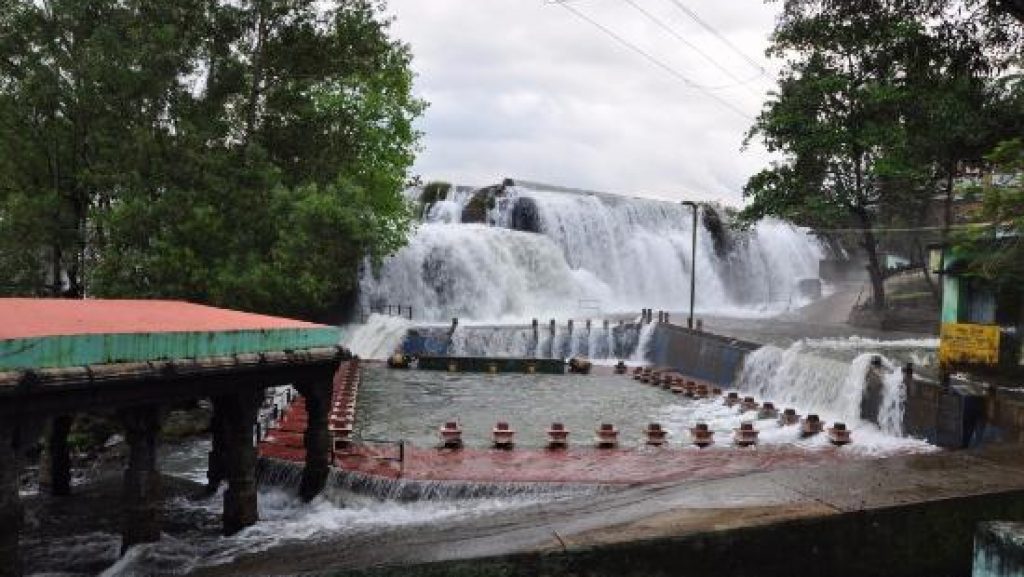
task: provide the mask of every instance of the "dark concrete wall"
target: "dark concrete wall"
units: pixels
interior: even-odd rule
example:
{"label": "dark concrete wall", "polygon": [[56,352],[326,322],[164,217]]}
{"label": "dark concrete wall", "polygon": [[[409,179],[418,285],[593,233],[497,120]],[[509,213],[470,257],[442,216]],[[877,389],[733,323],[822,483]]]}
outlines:
{"label": "dark concrete wall", "polygon": [[674,325],[662,323],[656,327],[651,344],[651,361],[656,366],[667,366],[689,376],[725,386],[731,385],[737,377],[747,355],[761,345],[702,332],[695,331]]}
{"label": "dark concrete wall", "polygon": [[965,448],[991,439],[991,431],[987,433],[984,421],[984,398],[960,386],[944,386],[937,382],[911,378],[906,380],[907,394],[904,416],[904,433],[909,436],[918,437],[945,448]]}
{"label": "dark concrete wall", "polygon": [[791,577],[795,575],[827,575],[831,577],[921,577],[970,576],[976,524],[989,518],[1024,519],[1024,492],[1018,491],[999,494],[978,495],[889,508],[853,512],[768,525],[633,542],[553,553],[527,553],[502,557],[390,567],[333,573],[340,577],[452,577],[456,576],[621,577]]}
{"label": "dark concrete wall", "polygon": [[565,374],[565,363],[560,359],[527,359],[505,358],[457,357],[432,357],[424,356],[419,358],[418,369],[448,371],[453,364],[457,372],[479,372],[484,373],[491,372],[493,366],[495,372],[506,373],[512,372],[519,373],[528,373],[531,366],[535,373],[560,374]]}

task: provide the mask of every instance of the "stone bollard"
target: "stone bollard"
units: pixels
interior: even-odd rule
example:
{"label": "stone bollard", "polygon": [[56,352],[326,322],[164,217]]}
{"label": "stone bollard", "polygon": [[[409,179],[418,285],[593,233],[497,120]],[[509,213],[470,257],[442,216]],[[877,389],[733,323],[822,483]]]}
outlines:
{"label": "stone bollard", "polygon": [[439,433],[442,448],[460,450],[463,446],[462,433],[461,429],[456,421],[448,421],[440,428]]}
{"label": "stone bollard", "polygon": [[845,423],[837,422],[832,427],[828,429],[828,434],[830,442],[834,445],[841,446],[851,443],[851,433],[846,427]]}
{"label": "stone bollard", "polygon": [[650,423],[645,430],[646,440],[646,444],[650,446],[663,446],[667,441],[667,431],[658,423]]}
{"label": "stone bollard", "polygon": [[778,411],[772,402],[766,401],[762,403],[761,409],[758,412],[758,419],[777,419],[779,415]]}
{"label": "stone bollard", "polygon": [[801,422],[801,438],[806,438],[821,433],[823,430],[823,425],[818,415],[814,414],[808,414]]}
{"label": "stone bollard", "polygon": [[670,315],[668,311],[665,311],[664,316],[664,321],[665,323],[669,323],[670,321]]}
{"label": "stone bollard", "polygon": [[740,404],[740,408],[741,412],[753,411],[758,409],[758,404],[753,397],[748,396],[743,398],[742,402]]}
{"label": "stone bollard", "polygon": [[707,424],[699,421],[690,431],[692,443],[700,448],[704,448],[713,444],[713,440],[714,432],[710,430]]}
{"label": "stone bollard", "polygon": [[780,417],[778,422],[780,426],[789,426],[798,424],[800,421],[800,415],[796,413],[795,409],[791,408],[786,408]]}
{"label": "stone bollard", "polygon": [[596,442],[598,449],[612,449],[618,447],[618,431],[611,423],[602,423],[596,432],[597,435]]}
{"label": "stone bollard", "polygon": [[734,429],[734,443],[740,447],[746,447],[754,445],[757,443],[759,432],[754,428],[752,423],[744,421],[738,429]]}
{"label": "stone bollard", "polygon": [[514,448],[514,441],[515,431],[511,429],[508,423],[503,421],[499,421],[492,431],[492,439],[494,448],[498,449],[509,450]]}
{"label": "stone bollard", "polygon": [[729,392],[724,399],[724,405],[728,407],[732,407],[740,403],[740,399],[737,392]]}
{"label": "stone bollard", "polygon": [[569,431],[565,428],[563,423],[559,422],[553,422],[547,432],[548,443],[547,448],[552,450],[565,449],[568,447],[568,439]]}

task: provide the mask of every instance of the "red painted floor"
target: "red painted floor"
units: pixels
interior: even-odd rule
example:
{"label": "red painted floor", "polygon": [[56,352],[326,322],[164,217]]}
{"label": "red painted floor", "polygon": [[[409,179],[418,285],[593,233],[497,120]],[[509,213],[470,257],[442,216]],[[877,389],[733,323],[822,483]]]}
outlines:
{"label": "red painted floor", "polygon": [[247,313],[177,301],[155,300],[132,300],[0,298],[0,339],[9,339],[67,335],[113,333],[154,333],[305,328],[317,328],[323,325],[283,318]]}
{"label": "red painted floor", "polygon": [[[691,447],[599,449],[580,444],[563,451],[535,449],[496,450],[492,449],[469,449],[453,450],[424,447],[405,447],[404,463],[397,462],[398,448],[393,445],[354,444],[334,452],[333,465],[343,469],[380,477],[431,480],[481,482],[530,482],[588,484],[633,484],[718,478],[758,471],[806,466],[860,458],[830,447],[816,451],[792,447],[762,447],[740,448],[723,445],[701,450]],[[277,427],[271,430],[259,449],[260,455],[298,462],[304,461],[303,434],[306,423],[305,405],[300,397],[286,412]],[[335,377],[335,402],[330,421],[340,426],[352,425],[344,414],[344,404],[357,397],[359,380],[357,361],[341,365]]]}

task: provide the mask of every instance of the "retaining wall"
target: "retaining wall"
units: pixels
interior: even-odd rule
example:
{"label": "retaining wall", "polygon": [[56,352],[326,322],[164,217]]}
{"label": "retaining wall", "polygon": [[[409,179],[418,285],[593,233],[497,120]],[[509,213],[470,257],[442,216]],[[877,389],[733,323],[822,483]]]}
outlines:
{"label": "retaining wall", "polygon": [[652,338],[650,347],[650,359],[655,366],[668,366],[685,375],[724,386],[732,385],[742,367],[747,355],[762,345],[754,343],[685,328],[667,323],[658,323]]}
{"label": "retaining wall", "polygon": [[571,548],[564,552],[535,552],[495,557],[330,573],[339,577],[384,577],[499,576],[528,575],[540,577],[647,577],[651,576],[678,577],[734,576],[787,577],[803,573],[833,577],[903,576],[912,577],[970,576],[973,558],[973,539],[978,523],[991,518],[1024,519],[1024,491],[967,496],[908,505],[858,511],[764,525],[583,548]]}

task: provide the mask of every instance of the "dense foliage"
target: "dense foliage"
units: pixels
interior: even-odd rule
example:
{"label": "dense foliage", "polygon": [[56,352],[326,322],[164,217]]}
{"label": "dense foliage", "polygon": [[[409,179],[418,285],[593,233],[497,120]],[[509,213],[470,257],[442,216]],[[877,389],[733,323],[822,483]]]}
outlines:
{"label": "dense foliage", "polygon": [[999,288],[1013,287],[1019,291],[1024,284],[1024,138],[1019,137],[1002,142],[987,157],[995,170],[1009,181],[1003,186],[990,185],[983,187],[984,205],[982,214],[985,224],[962,233],[957,237],[958,251],[968,264],[967,274],[979,277],[992,282]]}
{"label": "dense foliage", "polygon": [[411,124],[425,105],[413,96],[409,49],[391,38],[383,4],[373,0],[212,0],[50,0],[0,0],[0,241],[0,292],[14,294],[172,297],[267,312],[322,318],[352,285],[365,255],[378,260],[404,243],[410,223],[409,211],[400,194],[419,139]]}
{"label": "dense foliage", "polygon": [[1004,76],[1016,63],[1020,41],[1019,25],[1000,11],[988,10],[988,3],[926,0],[786,0],[773,34],[769,53],[785,61],[778,83],[747,137],[760,140],[780,159],[749,179],[744,191],[750,202],[743,215],[749,219],[775,214],[818,229],[851,228],[858,230],[873,287],[873,306],[885,307],[885,293],[877,230],[880,225],[920,226],[936,196],[945,197],[945,228],[949,228],[955,176],[966,165],[983,165],[986,151],[1022,125],[1016,111],[1005,105]]}

